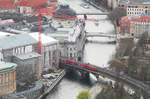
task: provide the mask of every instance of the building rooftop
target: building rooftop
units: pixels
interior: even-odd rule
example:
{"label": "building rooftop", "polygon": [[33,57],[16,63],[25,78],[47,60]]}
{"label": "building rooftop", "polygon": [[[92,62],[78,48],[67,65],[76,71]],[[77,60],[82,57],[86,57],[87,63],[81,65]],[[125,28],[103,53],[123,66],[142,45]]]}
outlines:
{"label": "building rooftop", "polygon": [[[51,37],[44,34],[41,34],[41,41],[43,45],[54,43],[55,43],[59,42],[55,39]],[[39,39],[39,34],[40,33],[37,32],[29,34],[30,36],[34,38],[38,43]]]}
{"label": "building rooftop", "polygon": [[29,45],[37,43],[37,40],[33,39],[33,37],[32,37],[27,34],[18,34],[20,35],[15,35],[6,37],[0,38],[0,48],[3,49],[8,49],[15,48],[20,46]]}
{"label": "building rooftop", "polygon": [[150,5],[150,0],[120,0],[120,2],[122,2],[132,4],[137,4]]}
{"label": "building rooftop", "polygon": [[3,62],[1,60],[0,65],[0,72],[1,72],[13,69],[17,67],[17,64],[5,62]]}
{"label": "building rooftop", "polygon": [[7,36],[16,35],[11,33],[5,32],[4,32],[0,31],[0,38],[2,38]]}
{"label": "building rooftop", "polygon": [[18,6],[24,6],[31,7],[35,9],[35,8],[39,8],[39,7],[48,5],[48,0],[19,0],[17,3]]}
{"label": "building rooftop", "polygon": [[33,58],[41,56],[41,55],[35,52],[31,52],[31,53],[22,54],[15,56],[18,58],[22,60],[30,59]]}
{"label": "building rooftop", "polygon": [[14,0],[0,0],[0,8],[5,9],[12,9],[16,8],[16,5],[14,4]]}
{"label": "building rooftop", "polygon": [[[60,5],[58,9],[56,9],[56,11],[53,12],[54,15],[54,17],[57,17],[58,14],[59,16],[73,16],[76,17],[76,12],[72,9],[69,7],[69,5]],[[56,15],[56,16],[55,16]],[[63,18],[63,17],[62,18]]]}
{"label": "building rooftop", "polygon": [[[9,49],[18,47],[23,46],[30,45],[38,43],[39,39],[38,32],[34,33],[28,34],[21,34],[10,36],[5,37],[1,38],[0,39],[0,48],[3,49]],[[43,34],[41,34],[41,40],[42,44],[47,45],[45,44],[55,43],[58,41],[50,37]]]}

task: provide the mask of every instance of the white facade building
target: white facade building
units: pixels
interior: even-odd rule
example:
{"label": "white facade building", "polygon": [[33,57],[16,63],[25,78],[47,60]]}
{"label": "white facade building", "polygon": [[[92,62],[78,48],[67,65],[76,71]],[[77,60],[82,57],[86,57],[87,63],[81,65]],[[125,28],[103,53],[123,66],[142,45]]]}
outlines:
{"label": "white facade building", "polygon": [[[53,69],[53,70],[57,68],[58,68],[59,62],[58,47],[59,45],[57,40],[51,37],[47,36],[43,34],[41,34],[42,51],[41,54],[42,52],[41,56],[42,62],[41,60],[42,66],[41,68],[40,66],[40,70],[44,71],[48,71],[49,69]],[[32,33],[28,35],[32,36],[35,40],[39,41],[39,34],[37,33]]]}
{"label": "white facade building", "polygon": [[83,50],[85,41],[85,34],[84,29],[85,25],[84,21],[81,21],[77,19],[76,14],[74,10],[70,9],[68,5],[63,5],[65,6],[60,6],[60,9],[57,9],[54,13],[54,15],[51,22],[51,30],[54,30],[50,32],[47,32],[47,36],[48,35],[55,38],[55,39],[59,40],[60,44],[60,56],[66,58],[68,58],[75,61],[82,61]]}
{"label": "white facade building", "polygon": [[24,66],[30,66],[30,65],[35,67],[32,72],[35,71],[38,76],[40,76],[42,72],[46,71],[53,70],[57,69],[59,64],[58,65],[59,60],[58,51],[58,41],[50,37],[43,34],[41,34],[42,50],[41,56],[39,53],[38,55],[38,33],[33,33],[31,34],[22,34],[16,35],[0,38],[0,59],[1,61],[12,62],[19,64],[18,68],[19,67]]}

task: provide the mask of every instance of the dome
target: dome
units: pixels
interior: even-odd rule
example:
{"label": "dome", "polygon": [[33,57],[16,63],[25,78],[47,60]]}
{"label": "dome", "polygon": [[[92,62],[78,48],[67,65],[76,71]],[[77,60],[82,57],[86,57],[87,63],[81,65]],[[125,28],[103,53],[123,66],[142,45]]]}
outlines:
{"label": "dome", "polygon": [[[63,18],[63,16],[71,16],[76,17],[76,12],[72,9],[68,6],[70,5],[60,5],[58,9],[55,11],[53,13],[54,16],[52,17],[58,17]],[[58,15],[62,15],[62,17],[60,16]]]}

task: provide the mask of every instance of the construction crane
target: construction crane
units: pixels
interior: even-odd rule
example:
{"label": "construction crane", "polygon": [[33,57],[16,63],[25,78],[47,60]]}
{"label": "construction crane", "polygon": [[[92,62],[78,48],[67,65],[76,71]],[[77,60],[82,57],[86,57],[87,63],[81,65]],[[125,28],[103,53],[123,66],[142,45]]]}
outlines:
{"label": "construction crane", "polygon": [[38,53],[41,54],[42,48],[41,35],[41,16],[40,7],[38,10],[38,27],[39,35],[38,48]]}

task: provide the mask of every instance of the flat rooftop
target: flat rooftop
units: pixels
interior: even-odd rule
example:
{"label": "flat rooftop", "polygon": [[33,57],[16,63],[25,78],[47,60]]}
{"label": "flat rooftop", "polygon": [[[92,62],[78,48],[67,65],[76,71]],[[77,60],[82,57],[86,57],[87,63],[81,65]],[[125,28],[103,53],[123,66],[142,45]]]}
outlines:
{"label": "flat rooftop", "polygon": [[146,5],[150,5],[150,0],[121,0],[118,2],[122,2],[126,3],[124,2],[131,4],[139,4]]}
{"label": "flat rooftop", "polygon": [[22,60],[24,60],[34,58],[42,56],[41,55],[35,52],[30,52],[32,53],[28,53],[15,56],[16,57]]}

